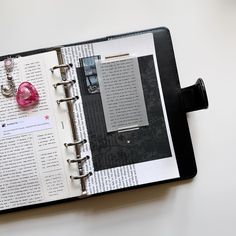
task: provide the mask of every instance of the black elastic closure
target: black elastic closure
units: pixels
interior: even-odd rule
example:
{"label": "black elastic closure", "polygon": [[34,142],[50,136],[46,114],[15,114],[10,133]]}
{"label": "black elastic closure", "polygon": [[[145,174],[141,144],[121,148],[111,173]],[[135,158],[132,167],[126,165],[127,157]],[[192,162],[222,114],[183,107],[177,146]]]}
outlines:
{"label": "black elastic closure", "polygon": [[203,80],[200,78],[199,78],[194,85],[181,89],[181,94],[183,99],[185,111],[188,112],[195,111],[208,108],[208,99],[205,86]]}

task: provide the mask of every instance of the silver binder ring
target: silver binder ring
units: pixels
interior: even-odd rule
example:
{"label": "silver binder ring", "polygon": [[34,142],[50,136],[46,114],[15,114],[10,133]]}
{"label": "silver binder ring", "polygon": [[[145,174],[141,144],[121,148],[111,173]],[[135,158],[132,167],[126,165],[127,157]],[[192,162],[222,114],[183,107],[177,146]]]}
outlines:
{"label": "silver binder ring", "polygon": [[64,68],[65,69],[69,69],[74,65],[71,63],[67,64],[65,64],[57,65],[51,68],[50,69],[50,70],[53,74],[54,70]]}
{"label": "silver binder ring", "polygon": [[87,178],[92,175],[92,172],[88,172],[88,173],[78,176],[70,176],[71,180],[80,180],[86,178]]}
{"label": "silver binder ring", "polygon": [[75,97],[70,97],[57,100],[56,101],[59,106],[61,104],[59,103],[66,102],[75,101],[79,99],[79,96],[73,96]]}
{"label": "silver binder ring", "polygon": [[88,140],[84,139],[81,141],[76,141],[72,143],[64,143],[65,147],[73,146],[78,145],[82,146],[82,145],[86,143],[87,141]]}
{"label": "silver binder ring", "polygon": [[53,86],[56,90],[57,87],[63,85],[61,86],[72,85],[77,82],[74,80],[70,80],[72,81],[64,81],[54,84],[53,85]]}
{"label": "silver binder ring", "polygon": [[87,154],[87,156],[76,158],[78,159],[69,159],[67,160],[68,164],[75,163],[79,163],[79,164],[89,159],[90,158]]}

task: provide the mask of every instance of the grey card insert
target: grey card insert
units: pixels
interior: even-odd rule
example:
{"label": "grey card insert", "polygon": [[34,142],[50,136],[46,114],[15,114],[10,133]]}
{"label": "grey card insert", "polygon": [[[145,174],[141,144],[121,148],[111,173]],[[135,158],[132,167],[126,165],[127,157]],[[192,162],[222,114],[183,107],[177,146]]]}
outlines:
{"label": "grey card insert", "polygon": [[126,58],[98,60],[96,63],[97,72],[101,95],[103,108],[105,117],[107,132],[111,132],[137,128],[143,126],[149,125],[146,108],[143,91],[139,67],[138,61],[137,57],[124,57]]}

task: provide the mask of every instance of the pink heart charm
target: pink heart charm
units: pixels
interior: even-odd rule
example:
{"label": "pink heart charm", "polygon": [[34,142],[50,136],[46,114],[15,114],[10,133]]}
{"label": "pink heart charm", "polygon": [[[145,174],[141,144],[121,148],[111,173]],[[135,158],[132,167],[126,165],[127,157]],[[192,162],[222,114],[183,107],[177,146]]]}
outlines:
{"label": "pink heart charm", "polygon": [[24,108],[35,105],[39,102],[39,95],[36,89],[31,83],[27,82],[24,82],[20,84],[17,91],[16,98],[17,102],[20,107]]}

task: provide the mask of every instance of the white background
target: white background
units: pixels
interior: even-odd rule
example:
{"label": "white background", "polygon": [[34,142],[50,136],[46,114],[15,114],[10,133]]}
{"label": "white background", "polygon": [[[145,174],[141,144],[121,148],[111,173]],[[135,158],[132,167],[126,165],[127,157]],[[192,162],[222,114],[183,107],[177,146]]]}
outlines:
{"label": "white background", "polygon": [[79,201],[8,214],[0,216],[0,235],[34,236],[63,235],[94,235],[99,236],[114,235],[155,235],[168,236],[178,235],[182,236],[217,235],[236,235],[235,221],[236,217],[236,147],[236,16],[236,0],[181,0],[175,1],[165,0],[106,0],[93,1],[59,0],[55,1],[43,0],[38,1],[28,0],[0,0],[0,55],[85,40],[112,34],[116,34],[160,26],[166,26],[171,30],[180,79],[182,87],[193,84],[199,76],[204,78],[208,93],[210,105],[209,109],[188,114],[189,124],[198,167],[198,175],[191,181],[186,181],[154,186],[146,188],[106,195]]}

